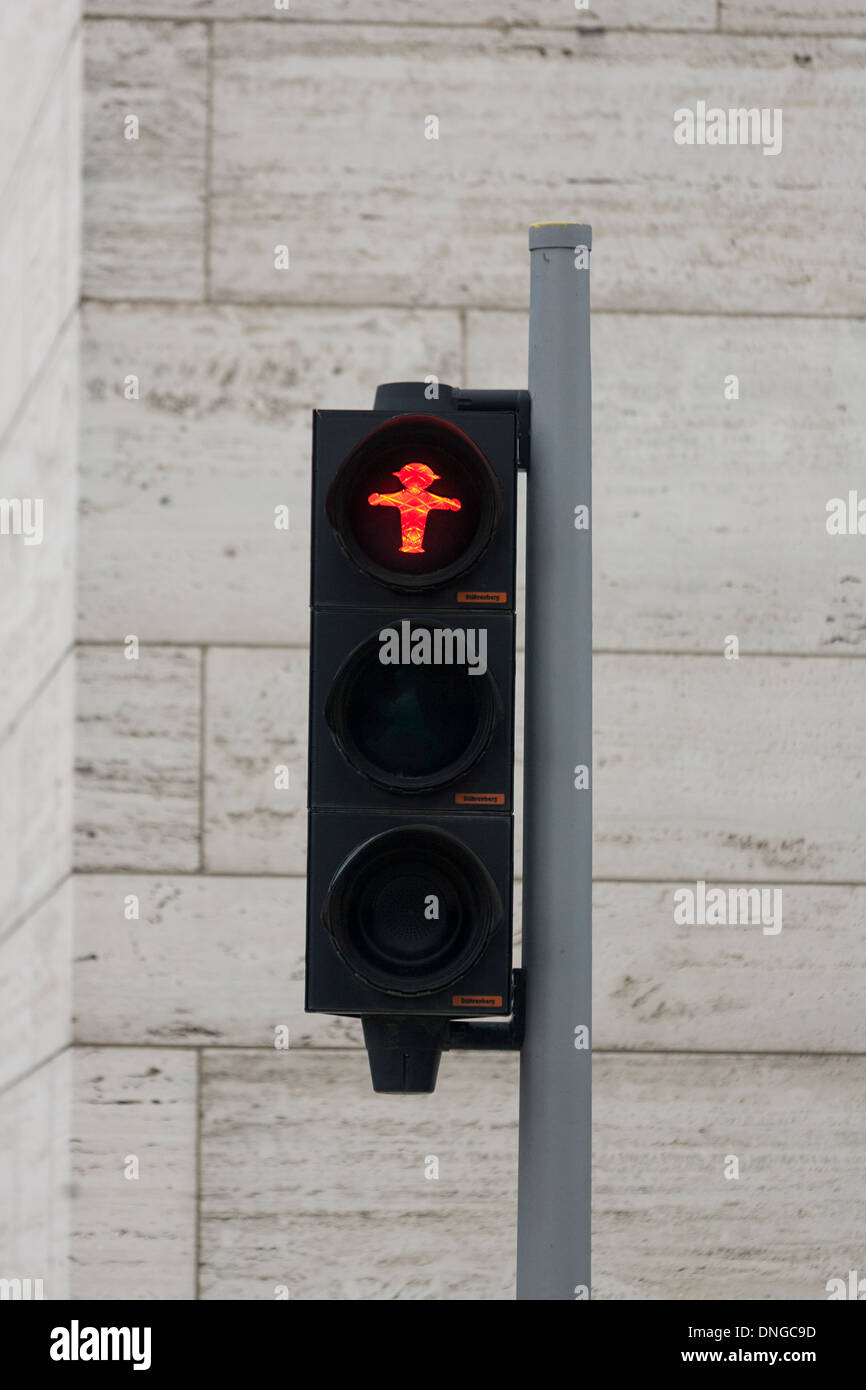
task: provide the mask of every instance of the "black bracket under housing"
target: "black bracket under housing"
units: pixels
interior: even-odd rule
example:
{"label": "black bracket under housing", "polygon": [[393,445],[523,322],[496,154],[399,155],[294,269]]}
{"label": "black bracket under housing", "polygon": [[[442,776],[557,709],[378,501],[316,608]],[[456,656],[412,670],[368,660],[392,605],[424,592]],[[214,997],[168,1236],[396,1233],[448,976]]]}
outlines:
{"label": "black bracket under housing", "polygon": [[368,1053],[374,1091],[382,1093],[430,1093],[434,1091],[442,1051],[452,1050],[519,1051],[523,1044],[525,1017],[525,972],[519,968],[512,971],[512,1013],[508,1019],[454,1019],[432,1016],[378,1015],[362,1018],[365,1043]]}

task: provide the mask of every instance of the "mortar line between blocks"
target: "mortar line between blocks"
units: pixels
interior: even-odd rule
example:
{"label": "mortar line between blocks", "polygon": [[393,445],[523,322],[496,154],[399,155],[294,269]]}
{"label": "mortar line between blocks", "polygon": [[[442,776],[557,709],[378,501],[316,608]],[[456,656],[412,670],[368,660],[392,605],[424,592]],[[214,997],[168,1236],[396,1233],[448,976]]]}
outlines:
{"label": "mortar line between blocks", "polygon": [[[862,34],[852,29],[832,30],[815,32],[796,29],[737,29],[717,28],[710,25],[686,27],[654,27],[636,24],[547,24],[539,27],[529,23],[511,22],[506,24],[423,20],[408,21],[339,18],[296,19],[291,27],[323,30],[358,29],[408,31],[439,31],[462,34],[471,33],[492,37],[516,35],[543,41],[545,34],[559,39],[602,38],[609,34],[614,36],[631,35],[648,39],[674,37],[717,39],[728,38],[783,41],[796,38],[814,41],[863,38]],[[221,26],[244,25],[248,27],[279,25],[285,21],[275,16],[215,15],[210,21],[196,15],[180,16],[170,11],[140,15],[119,12],[89,13],[85,10],[83,18],[87,24],[110,23],[144,24],[169,23],[179,26],[208,23]]]}
{"label": "mortar line between blocks", "polygon": [[[509,314],[527,316],[528,305],[512,304],[409,301],[372,299],[355,301],[229,296],[217,293],[208,301],[186,297],[170,298],[157,295],[133,295],[118,293],[110,295],[85,294],[80,298],[82,307],[122,308],[126,313],[139,309],[258,309],[284,313],[288,309],[321,313],[331,311],[337,314],[356,312],[360,315],[374,311],[407,314]],[[635,308],[600,305],[592,308],[593,317],[605,316],[737,320],[765,320],[814,322],[863,323],[866,319],[864,312],[739,309],[660,307],[650,306]]]}
{"label": "mortar line between blocks", "polygon": [[[139,642],[139,648],[195,650],[205,653],[211,650],[239,651],[309,652],[309,642],[246,642],[229,638],[217,640],[176,640],[155,638]],[[594,646],[593,656],[621,658],[678,658],[724,660],[719,649],[709,650],[678,648],[626,648]],[[741,652],[740,661],[756,660],[853,661],[866,659],[866,651],[846,649],[831,651],[755,650]],[[75,645],[78,649],[92,648],[97,649],[113,648],[117,639],[78,639]],[[11,731],[8,725],[0,737],[0,741]],[[518,645],[517,651],[523,656],[525,648]]]}
{"label": "mortar line between blocks", "polygon": [[[733,1048],[681,1047],[677,1048],[604,1046],[595,1045],[591,1050],[595,1055],[662,1058],[673,1056],[734,1059],[741,1058],[808,1058],[866,1059],[866,1050],[841,1049],[809,1050],[801,1046],[786,1048]],[[273,1044],[251,1044],[203,1042],[194,1044],[180,1045],[175,1042],[109,1042],[77,1041],[70,1045],[70,1050],[155,1051],[182,1053],[197,1052],[203,1066],[205,1052],[216,1054],[235,1053],[256,1054],[263,1058],[275,1056]],[[295,1058],[310,1054],[321,1056],[364,1053],[366,1049],[362,1041],[357,1044],[313,1044],[289,1048],[289,1055]],[[30,1069],[28,1075],[61,1053],[64,1048]],[[518,1057],[517,1051],[507,1049],[494,1055]],[[473,1055],[493,1056],[493,1051],[483,1050]],[[455,1055],[467,1056],[466,1050]],[[2,1090],[11,1089],[8,1083]]]}
{"label": "mortar line between blocks", "polygon": [[[866,880],[838,879],[793,879],[777,876],[773,878],[757,878],[747,873],[735,876],[702,870],[698,874],[692,869],[687,873],[674,873],[661,877],[593,874],[592,883],[600,885],[647,885],[651,886],[680,885],[700,878],[715,885],[762,887],[833,889],[860,889],[866,887]],[[144,866],[126,865],[122,866],[87,867],[78,866],[66,877],[81,878],[127,877],[131,875],[142,878],[186,878],[196,880],[234,879],[266,882],[305,883],[306,873],[300,869],[290,872],[247,868],[211,869],[155,868]],[[15,924],[15,931],[33,914],[29,911]],[[514,882],[520,885],[523,881],[522,876],[515,873]],[[0,946],[11,932],[11,927],[0,941]]]}

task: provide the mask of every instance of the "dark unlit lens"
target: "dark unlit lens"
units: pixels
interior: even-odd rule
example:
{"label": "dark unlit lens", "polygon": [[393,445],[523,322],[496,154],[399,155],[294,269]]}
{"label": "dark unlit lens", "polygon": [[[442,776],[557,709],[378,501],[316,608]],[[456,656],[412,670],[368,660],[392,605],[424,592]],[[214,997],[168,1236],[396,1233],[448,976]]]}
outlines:
{"label": "dark unlit lens", "polygon": [[322,914],[338,952],[361,979],[389,992],[405,995],[433,992],[460,978],[477,959],[502,915],[502,902],[483,862],[454,835],[431,826],[413,826],[385,831],[357,849],[341,866],[330,886]]}
{"label": "dark unlit lens", "polygon": [[406,795],[456,783],[486,752],[501,714],[500,696],[489,670],[479,673],[462,662],[414,665],[410,659],[397,664],[383,663],[381,633],[377,633],[359,646],[337,675],[326,703],[325,715],[334,740],[347,761],[364,776],[388,790]]}
{"label": "dark unlit lens", "polygon": [[366,942],[368,950],[382,961],[397,969],[407,965],[430,965],[448,951],[459,931],[461,920],[460,907],[448,882],[438,873],[425,872],[421,863],[411,869],[371,885],[363,895],[359,908],[358,932]]}
{"label": "dark unlit lens", "polygon": [[356,675],[346,703],[346,730],[350,740],[365,759],[382,771],[403,778],[417,778],[443,770],[458,762],[466,753],[476,735],[481,714],[480,697],[483,678],[469,676],[465,668],[442,667],[383,666],[378,660],[367,663]]}

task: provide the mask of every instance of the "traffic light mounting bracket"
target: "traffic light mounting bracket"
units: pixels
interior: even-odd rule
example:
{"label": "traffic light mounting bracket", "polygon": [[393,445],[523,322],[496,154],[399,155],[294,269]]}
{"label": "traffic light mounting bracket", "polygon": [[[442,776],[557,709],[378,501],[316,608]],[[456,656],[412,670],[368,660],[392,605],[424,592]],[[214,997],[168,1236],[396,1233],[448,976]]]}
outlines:
{"label": "traffic light mounting bracket", "polygon": [[378,1093],[428,1094],[434,1090],[442,1050],[519,1051],[523,1043],[525,1020],[525,979],[523,969],[517,968],[512,971],[512,1014],[506,1019],[453,1020],[449,1018],[418,1015],[408,1016],[364,1016],[362,1020],[374,1089]]}
{"label": "traffic light mounting bracket", "polygon": [[513,968],[512,973],[512,1013],[507,1019],[448,1020],[450,1026],[448,1046],[451,1050],[503,1050],[518,1051],[522,1048],[525,1026],[525,971],[521,968]]}
{"label": "traffic light mounting bracket", "polygon": [[[433,389],[425,382],[398,382],[378,385],[373,409],[380,410],[410,410],[414,412],[426,408],[437,414],[443,409],[475,411],[510,412],[517,416],[518,470],[527,471],[530,465],[530,440],[531,396],[529,390],[473,389],[456,388],[439,382]],[[435,390],[435,394],[427,395],[430,390]]]}

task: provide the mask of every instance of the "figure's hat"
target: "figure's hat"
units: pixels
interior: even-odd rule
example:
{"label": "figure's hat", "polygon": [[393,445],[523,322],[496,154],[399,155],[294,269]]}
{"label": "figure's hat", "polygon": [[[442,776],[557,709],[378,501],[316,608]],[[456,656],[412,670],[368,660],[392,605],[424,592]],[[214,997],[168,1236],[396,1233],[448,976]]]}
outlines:
{"label": "figure's hat", "polygon": [[412,483],[419,484],[425,488],[440,477],[428,466],[419,462],[409,462],[398,471],[393,474],[407,487]]}

